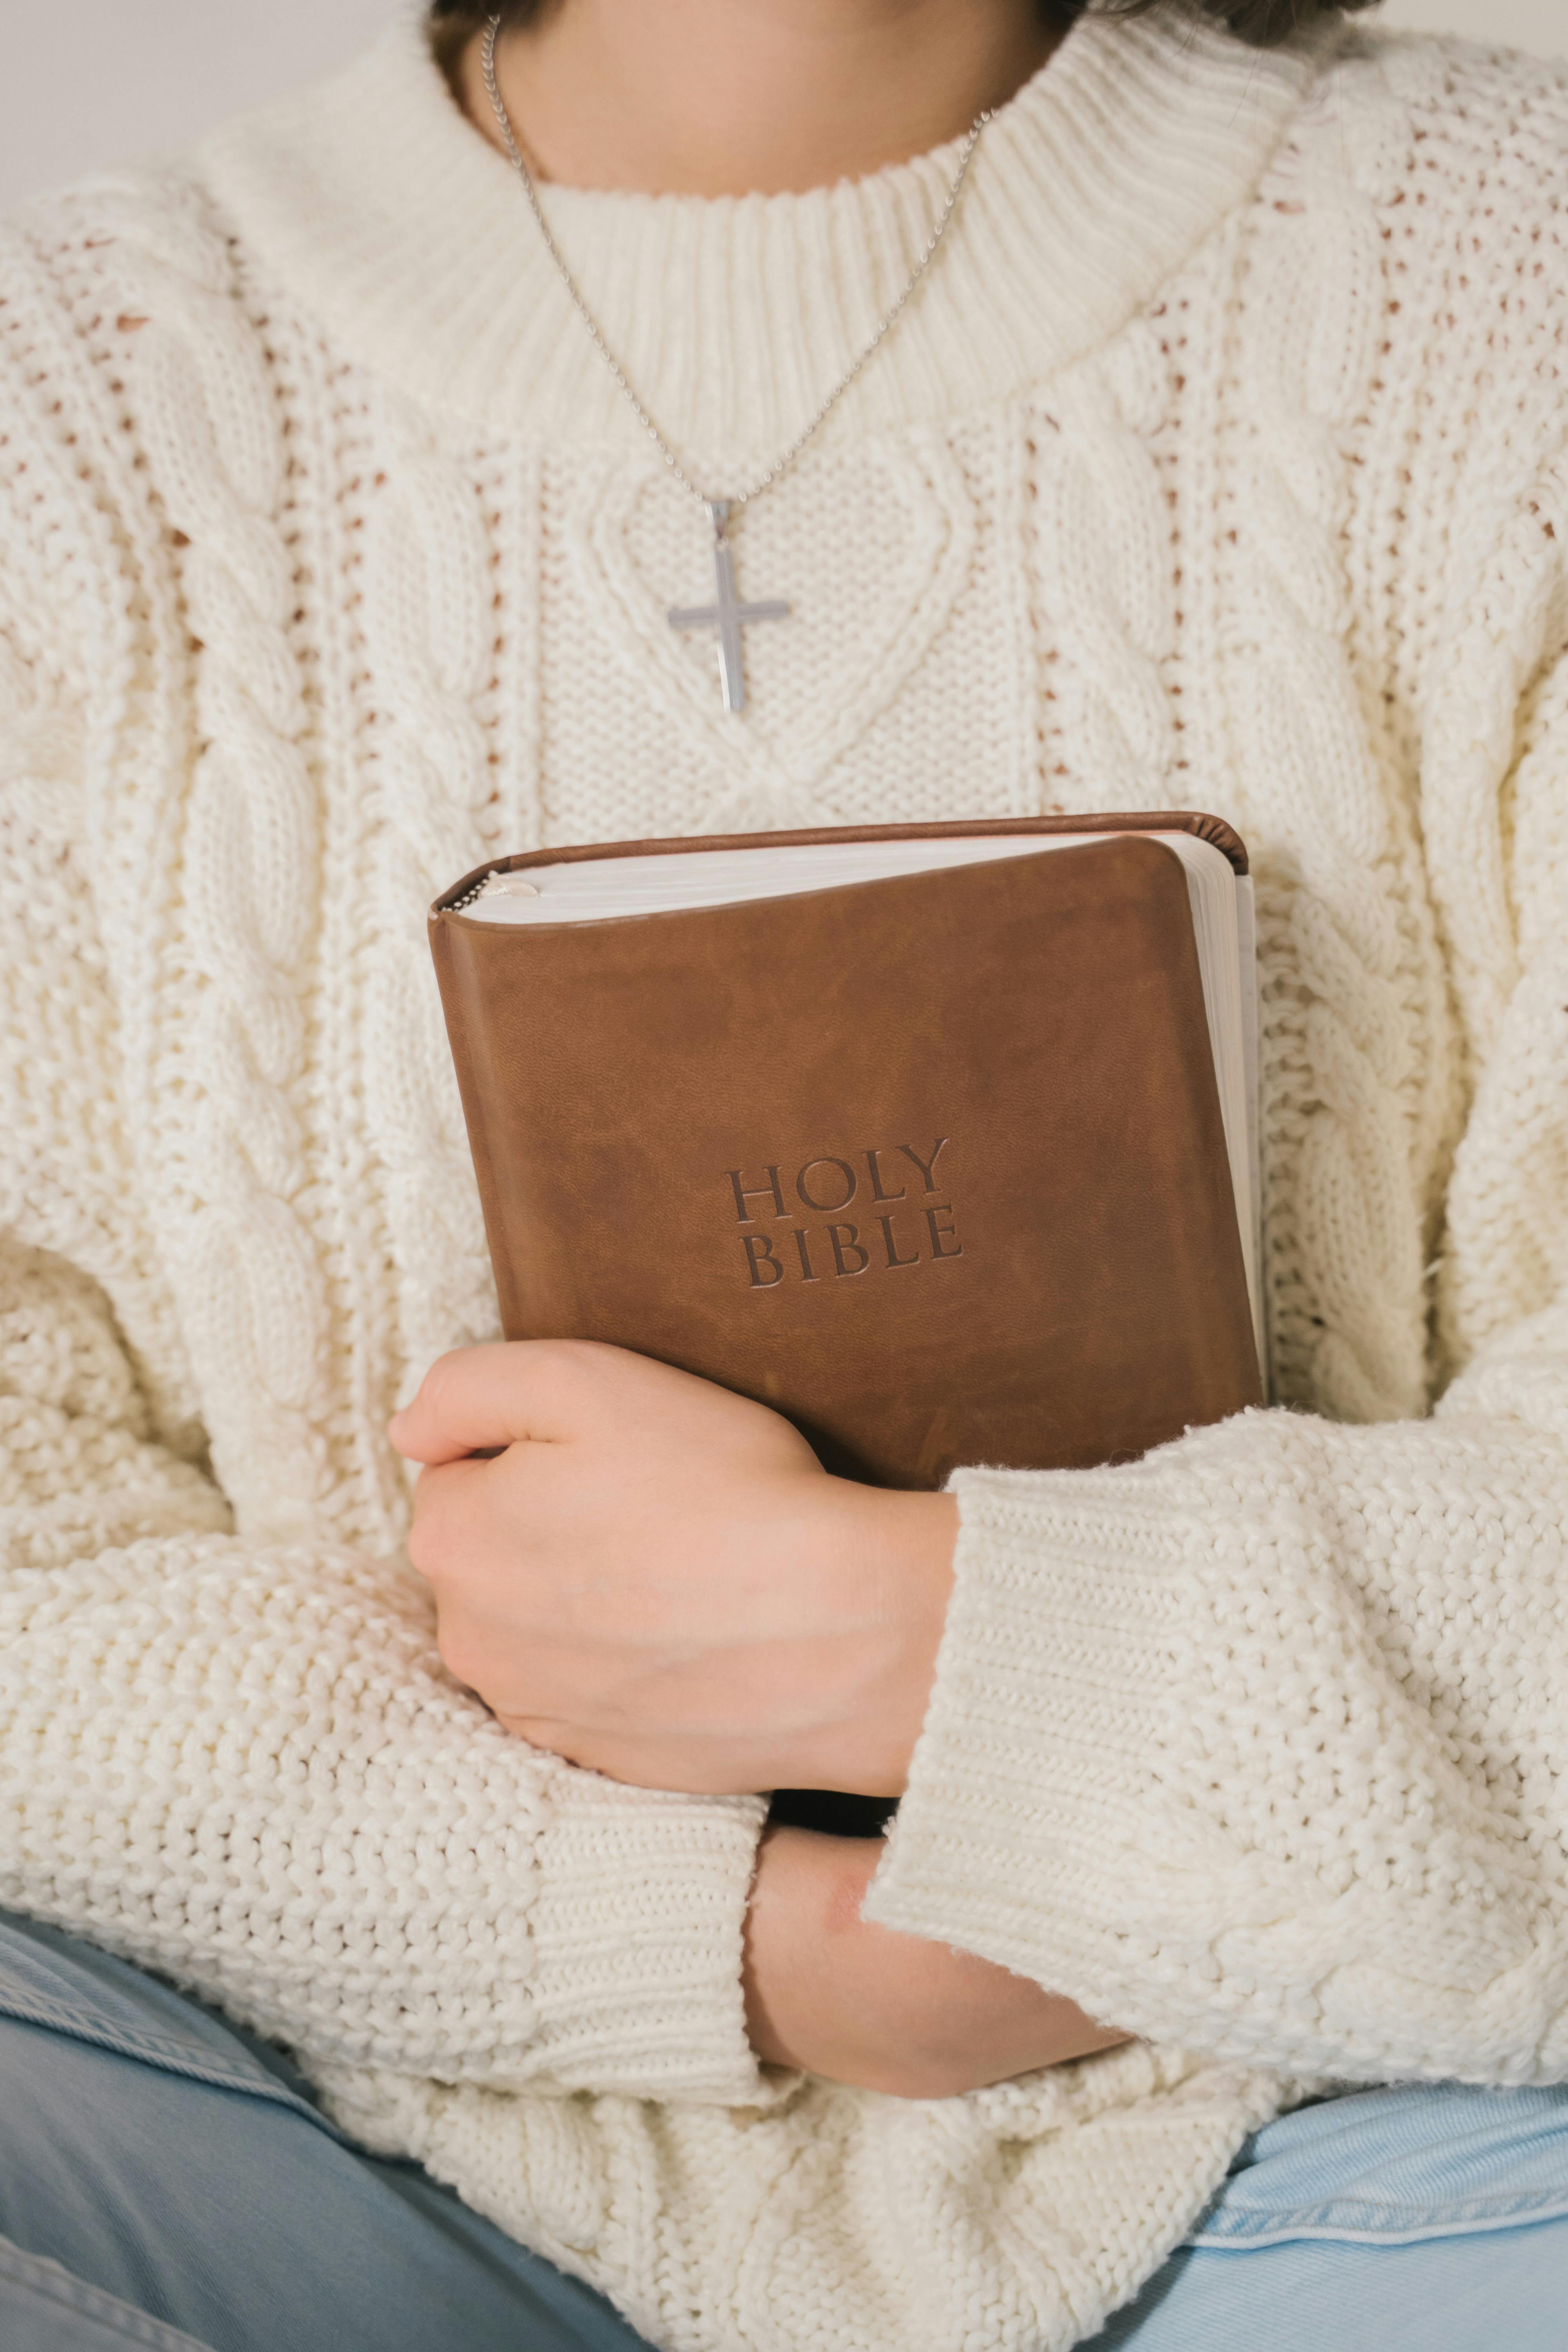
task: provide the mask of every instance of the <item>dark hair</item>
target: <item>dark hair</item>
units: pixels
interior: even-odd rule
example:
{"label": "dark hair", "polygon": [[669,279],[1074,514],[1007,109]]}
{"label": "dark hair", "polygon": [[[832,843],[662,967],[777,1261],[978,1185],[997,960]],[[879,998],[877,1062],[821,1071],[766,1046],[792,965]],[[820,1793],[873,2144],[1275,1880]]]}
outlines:
{"label": "dark hair", "polygon": [[[1257,46],[1268,46],[1316,20],[1376,4],[1376,0],[1039,0],[1045,16],[1068,21],[1092,9],[1104,14],[1136,15],[1162,5],[1177,5],[1223,21],[1240,37]],[[437,19],[457,20],[477,26],[495,13],[510,23],[522,23],[537,13],[541,0],[433,0],[432,14]]]}

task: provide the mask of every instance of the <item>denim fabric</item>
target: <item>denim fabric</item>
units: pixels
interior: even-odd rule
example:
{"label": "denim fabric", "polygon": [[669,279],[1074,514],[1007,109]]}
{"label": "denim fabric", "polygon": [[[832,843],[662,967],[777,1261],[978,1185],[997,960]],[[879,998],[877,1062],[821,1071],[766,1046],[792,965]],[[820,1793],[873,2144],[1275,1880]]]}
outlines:
{"label": "denim fabric", "polygon": [[1397,2085],[1348,2095],[1289,2114],[1249,2141],[1194,2238],[1091,2343],[1092,2352],[1568,2352],[1568,2089],[1485,2090],[1451,2085]]}
{"label": "denim fabric", "polygon": [[[374,2160],[355,2151],[320,2114],[285,2058],[155,1979],[54,1931],[0,1915],[0,2347],[8,2352],[116,2352],[126,2342],[166,2351],[299,2352],[645,2352],[639,2338],[602,2299],[503,2235],[415,2166]],[[159,2326],[130,2334],[141,2314]]]}
{"label": "denim fabric", "polygon": [[0,2240],[0,2342],[16,2352],[124,2352],[125,2346],[140,2346],[147,2352],[207,2352],[192,2337],[165,2326],[143,2313],[74,2278],[57,2263],[28,2254],[6,2240]]}
{"label": "denim fabric", "polygon": [[1492,2090],[1405,2085],[1352,2094],[1299,2110],[1268,2126],[1252,2139],[1193,2243],[1207,2249],[1242,2251],[1310,2239],[1388,2247],[1568,2218],[1568,2091],[1559,2089]]}
{"label": "denim fabric", "polygon": [[[0,1915],[0,2347],[23,2352],[647,2352],[609,2305],[500,2233],[416,2168],[363,2157],[324,2119],[284,2057],[155,1979],[56,1932]],[[1194,2239],[1092,2342],[1099,2352],[1568,2352],[1568,2090],[1485,2091],[1442,2086],[1363,2092],[1298,2111],[1254,2137]]]}

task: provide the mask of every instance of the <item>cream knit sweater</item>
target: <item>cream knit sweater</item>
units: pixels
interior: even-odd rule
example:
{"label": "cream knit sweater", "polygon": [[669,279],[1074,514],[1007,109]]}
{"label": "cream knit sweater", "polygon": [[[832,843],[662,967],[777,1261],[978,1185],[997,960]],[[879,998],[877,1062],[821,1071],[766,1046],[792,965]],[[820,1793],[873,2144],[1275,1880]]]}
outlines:
{"label": "cream knit sweater", "polygon": [[[748,716],[721,710],[710,646],[664,624],[708,585],[701,519],[650,458],[553,280],[508,170],[461,120],[412,26],[332,84],[225,130],[195,155],[37,205],[9,226],[0,277],[0,745],[4,1050],[0,1899],[179,1977],[300,2051],[336,2113],[609,2293],[657,2343],[702,2352],[1066,2347],[1127,2295],[1194,2221],[1246,2131],[1307,2078],[1568,2079],[1568,79],[1521,58],[1366,36],[1261,58],[1210,30],[1088,22],[986,133],[948,245],[919,299],[797,469],[745,518],[742,586],[793,601],[791,622],[751,634]],[[743,2036],[738,1948],[762,1805],[623,1791],[510,1740],[441,1672],[426,1591],[395,1559],[408,1497],[384,1423],[437,1352],[491,1328],[483,1238],[422,934],[426,899],[484,855],[543,842],[771,824],[1179,804],[1218,810],[1248,838],[1260,882],[1273,1408],[1098,1474],[963,1473],[958,1584],[926,1732],[868,1908],[879,1920],[1000,1958],[1146,2037],[1129,2050],[953,2102],[912,2105],[757,2072]],[[557,230],[639,388],[717,478],[768,460],[848,358],[929,229],[951,152],[822,194],[724,204],[552,192]]]}

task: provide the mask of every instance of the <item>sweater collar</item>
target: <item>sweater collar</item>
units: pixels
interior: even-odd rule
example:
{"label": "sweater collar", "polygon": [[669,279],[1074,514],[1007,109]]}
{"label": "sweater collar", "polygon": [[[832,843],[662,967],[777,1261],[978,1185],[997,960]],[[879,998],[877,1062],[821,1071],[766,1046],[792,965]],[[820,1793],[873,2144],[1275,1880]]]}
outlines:
{"label": "sweater collar", "polygon": [[[944,247],[897,328],[823,430],[834,437],[926,421],[1045,380],[1112,335],[1255,185],[1318,68],[1322,39],[1259,54],[1211,25],[1162,13],[1130,21],[1081,17],[1051,58],[985,130]],[[242,238],[342,348],[428,406],[498,431],[626,449],[641,432],[574,315],[509,166],[460,114],[418,23],[405,21],[342,73],[224,126],[200,150],[199,166]],[[957,161],[958,142],[862,180],[796,194],[714,200],[546,188],[547,216],[603,329],[647,407],[707,479],[771,461],[861,348],[930,233]]]}

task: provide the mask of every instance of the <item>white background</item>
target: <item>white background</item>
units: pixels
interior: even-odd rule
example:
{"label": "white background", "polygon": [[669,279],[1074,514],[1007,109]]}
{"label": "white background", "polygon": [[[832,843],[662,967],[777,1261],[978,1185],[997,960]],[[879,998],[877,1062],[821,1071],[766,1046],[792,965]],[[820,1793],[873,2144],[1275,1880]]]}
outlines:
{"label": "white background", "polygon": [[[405,0],[0,0],[0,208],[132,154],[182,143],[223,115],[332,66],[371,38]],[[1401,26],[1438,29],[1550,54],[1568,54],[1568,0],[1385,0],[1384,21]]]}

